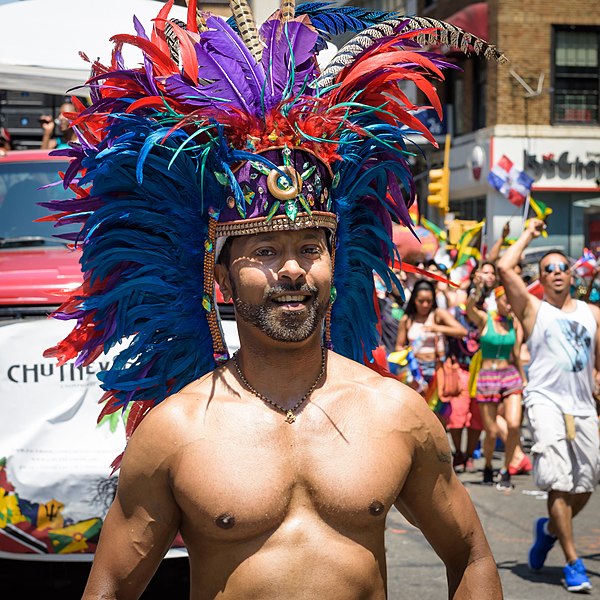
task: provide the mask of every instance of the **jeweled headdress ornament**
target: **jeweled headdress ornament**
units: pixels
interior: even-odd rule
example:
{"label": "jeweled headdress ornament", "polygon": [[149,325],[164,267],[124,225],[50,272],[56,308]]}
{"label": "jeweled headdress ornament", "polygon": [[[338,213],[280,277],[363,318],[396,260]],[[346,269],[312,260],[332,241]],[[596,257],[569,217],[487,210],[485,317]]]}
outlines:
{"label": "jeweled headdress ornament", "polygon": [[[416,195],[408,162],[410,135],[419,135],[435,145],[434,137],[413,114],[417,108],[398,85],[405,80],[415,84],[441,116],[441,107],[430,79],[443,79],[442,69],[453,66],[440,55],[423,50],[421,44],[451,44],[504,61],[494,47],[450,25],[434,20],[313,2],[296,7],[288,0],[258,31],[246,0],[230,1],[234,17],[228,22],[197,9],[195,0],[189,1],[187,24],[169,18],[172,0],[160,10],[149,36],[134,17],[135,35],[115,35],[111,65],[94,62],[88,83],[92,105],[79,107],[71,122],[80,143],[56,153],[73,158],[63,182],[73,190],[73,199],[47,203],[60,224],[81,223],[80,233],[62,235],[82,248],[83,285],[53,316],[76,321],[71,334],[45,354],[83,366],[127,338],[110,369],[100,374],[106,401],[102,415],[130,407],[127,429],[129,435],[149,408],[227,359],[216,306],[213,268],[220,240],[228,236],[320,226],[331,231],[335,254],[334,283],[339,295],[327,318],[327,343],[341,354],[361,362],[368,359],[378,342],[373,294],[373,269],[391,286],[392,222],[412,227],[408,209]],[[330,36],[349,31],[359,32],[321,71],[317,58]],[[143,65],[127,68],[120,53],[124,44],[132,44],[143,52]]]}

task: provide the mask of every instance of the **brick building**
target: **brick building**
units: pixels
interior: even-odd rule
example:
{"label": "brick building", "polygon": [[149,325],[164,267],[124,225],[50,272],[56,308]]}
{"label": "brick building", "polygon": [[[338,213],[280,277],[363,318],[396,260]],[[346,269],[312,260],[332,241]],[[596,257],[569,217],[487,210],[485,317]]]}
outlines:
{"label": "brick building", "polygon": [[532,196],[550,206],[554,211],[548,221],[550,236],[537,245],[559,246],[572,256],[579,256],[584,245],[600,244],[600,5],[597,0],[558,0],[552,3],[530,0],[526,5],[516,0],[491,0],[485,4],[460,0],[419,0],[415,13],[461,24],[498,46],[510,60],[508,64],[500,65],[477,58],[466,59],[451,53],[464,71],[450,73],[443,93],[452,134],[450,208],[458,217],[478,219],[487,216],[489,242],[496,238],[507,218],[511,219],[512,235],[520,233],[521,211],[506,200],[487,183],[487,172],[504,154],[519,168],[534,177]]}
{"label": "brick building", "polygon": [[[351,4],[441,19],[463,27],[498,46],[510,60],[508,64],[500,65],[472,56],[468,58],[450,50],[447,56],[463,70],[448,72],[446,82],[439,87],[445,114],[445,123],[434,125],[441,148],[438,152],[424,146],[428,158],[415,165],[417,177],[443,161],[443,144],[446,131],[452,135],[450,191],[450,215],[465,219],[487,219],[488,244],[495,240],[508,218],[511,223],[511,235],[519,235],[522,210],[511,204],[487,183],[487,174],[503,155],[535,178],[531,195],[554,210],[548,221],[550,236],[536,245],[561,247],[572,256],[579,256],[584,245],[600,244],[600,2],[596,0],[545,1],[491,0],[482,3],[465,0],[416,0],[376,2],[353,0]],[[427,178],[420,177],[420,208],[440,223],[442,218],[437,209],[426,204]]]}

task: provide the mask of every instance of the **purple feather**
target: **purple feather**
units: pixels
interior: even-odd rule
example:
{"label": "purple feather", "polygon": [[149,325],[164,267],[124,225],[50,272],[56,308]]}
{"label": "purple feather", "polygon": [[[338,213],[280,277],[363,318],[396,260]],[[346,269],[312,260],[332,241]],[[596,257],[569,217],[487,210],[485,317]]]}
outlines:
{"label": "purple feather", "polygon": [[[148,57],[144,54],[144,66],[146,74],[147,79],[150,87],[152,91],[152,95],[159,95],[158,87],[157,89],[153,76],[152,63]],[[140,21],[134,16],[133,20],[136,33],[138,36],[144,39],[149,40],[144,28]]]}
{"label": "purple feather", "polygon": [[313,51],[319,34],[299,21],[292,21],[283,26],[279,20],[273,19],[264,23],[260,30],[261,35],[266,45],[261,61],[264,69],[267,74],[267,81],[265,102],[268,108],[275,106],[286,97],[295,96],[301,88],[306,78],[312,79],[317,75],[318,69],[314,59]]}
{"label": "purple feather", "polygon": [[199,65],[202,65],[198,73],[201,78],[215,81],[201,90],[204,94],[217,96],[228,101],[234,106],[250,114],[256,114],[258,108],[253,105],[253,94],[244,74],[237,61],[234,59],[213,53],[200,45],[196,45],[196,50]]}
{"label": "purple feather", "polygon": [[206,87],[203,92],[198,88],[187,83],[181,75],[173,75],[166,80],[165,85],[168,94],[186,106],[200,107],[211,106],[226,109],[227,105],[223,106],[222,102],[205,93]]}
{"label": "purple feather", "polygon": [[254,103],[259,106],[265,79],[265,73],[262,64],[257,64],[246,45],[227,23],[218,17],[210,17],[205,21],[209,29],[202,32],[200,43],[212,52],[236,61],[244,75],[252,92]]}
{"label": "purple feather", "polygon": [[391,207],[393,211],[403,225],[409,228],[409,229],[417,239],[419,239],[413,228],[412,220],[399,183],[396,174],[390,171],[387,171],[388,177],[388,185],[389,193],[394,202]]}

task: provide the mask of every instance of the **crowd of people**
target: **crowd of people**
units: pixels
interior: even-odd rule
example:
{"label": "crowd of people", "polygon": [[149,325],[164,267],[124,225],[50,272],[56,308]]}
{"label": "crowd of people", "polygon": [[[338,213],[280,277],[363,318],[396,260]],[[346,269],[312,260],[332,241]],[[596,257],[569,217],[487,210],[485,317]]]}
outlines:
{"label": "crowd of people", "polygon": [[[505,449],[505,462],[498,472],[496,484],[499,489],[511,488],[511,475],[531,472],[531,461],[521,448],[522,405],[527,349],[523,342],[522,327],[512,311],[498,276],[495,262],[486,259],[471,266],[470,274],[457,288],[421,275],[404,277],[401,272],[396,272],[403,280],[404,301],[396,286],[388,293],[379,282],[378,289],[382,336],[386,351],[392,358],[396,352],[404,358],[410,352],[411,364],[418,366],[418,372],[412,371],[406,358],[402,369],[392,364],[392,370],[426,398],[432,395],[432,387],[441,388],[437,375],[443,378],[443,363],[450,362],[457,382],[454,392],[441,398],[444,408],[440,413],[453,445],[455,471],[474,470],[474,458],[481,444],[485,461],[483,484],[494,484],[493,457],[499,438]],[[432,260],[420,266],[432,273],[445,273],[445,268]],[[453,274],[447,273],[448,280],[453,280]]]}
{"label": "crowd of people", "polygon": [[[429,399],[437,393],[439,404],[430,405],[442,418],[453,447],[453,464],[456,471],[475,471],[473,458],[479,450],[483,457],[482,483],[506,492],[514,487],[511,476],[533,472],[535,484],[548,493],[548,516],[537,518],[533,543],[529,552],[529,567],[538,571],[558,538],[566,558],[565,579],[568,591],[588,591],[591,586],[573,539],[572,520],[585,505],[600,479],[600,459],[597,417],[600,405],[600,378],[598,357],[600,310],[590,294],[599,271],[595,268],[583,284],[574,267],[576,262],[557,249],[547,253],[538,261],[538,280],[543,294],[531,294],[531,278],[525,279],[522,261],[528,244],[543,233],[546,224],[533,218],[515,243],[502,253],[498,241],[481,261],[472,263],[470,271],[455,291],[446,283],[397,271],[403,282],[404,299],[397,289],[389,293],[377,284],[382,329],[391,372]],[[449,392],[442,389],[439,379],[447,379],[453,366],[458,384]],[[533,442],[529,456],[522,446],[526,426]],[[500,442],[504,451],[503,462],[494,469],[494,456]],[[421,266],[436,274],[446,270],[432,261]]]}

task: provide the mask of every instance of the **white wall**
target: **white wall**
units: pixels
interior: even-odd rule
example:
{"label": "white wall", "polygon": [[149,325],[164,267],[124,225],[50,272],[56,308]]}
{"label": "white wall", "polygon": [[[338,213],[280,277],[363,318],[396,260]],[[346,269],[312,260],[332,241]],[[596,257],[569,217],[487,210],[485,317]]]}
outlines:
{"label": "white wall", "polygon": [[274,12],[280,8],[280,0],[251,0],[250,4],[258,27]]}

